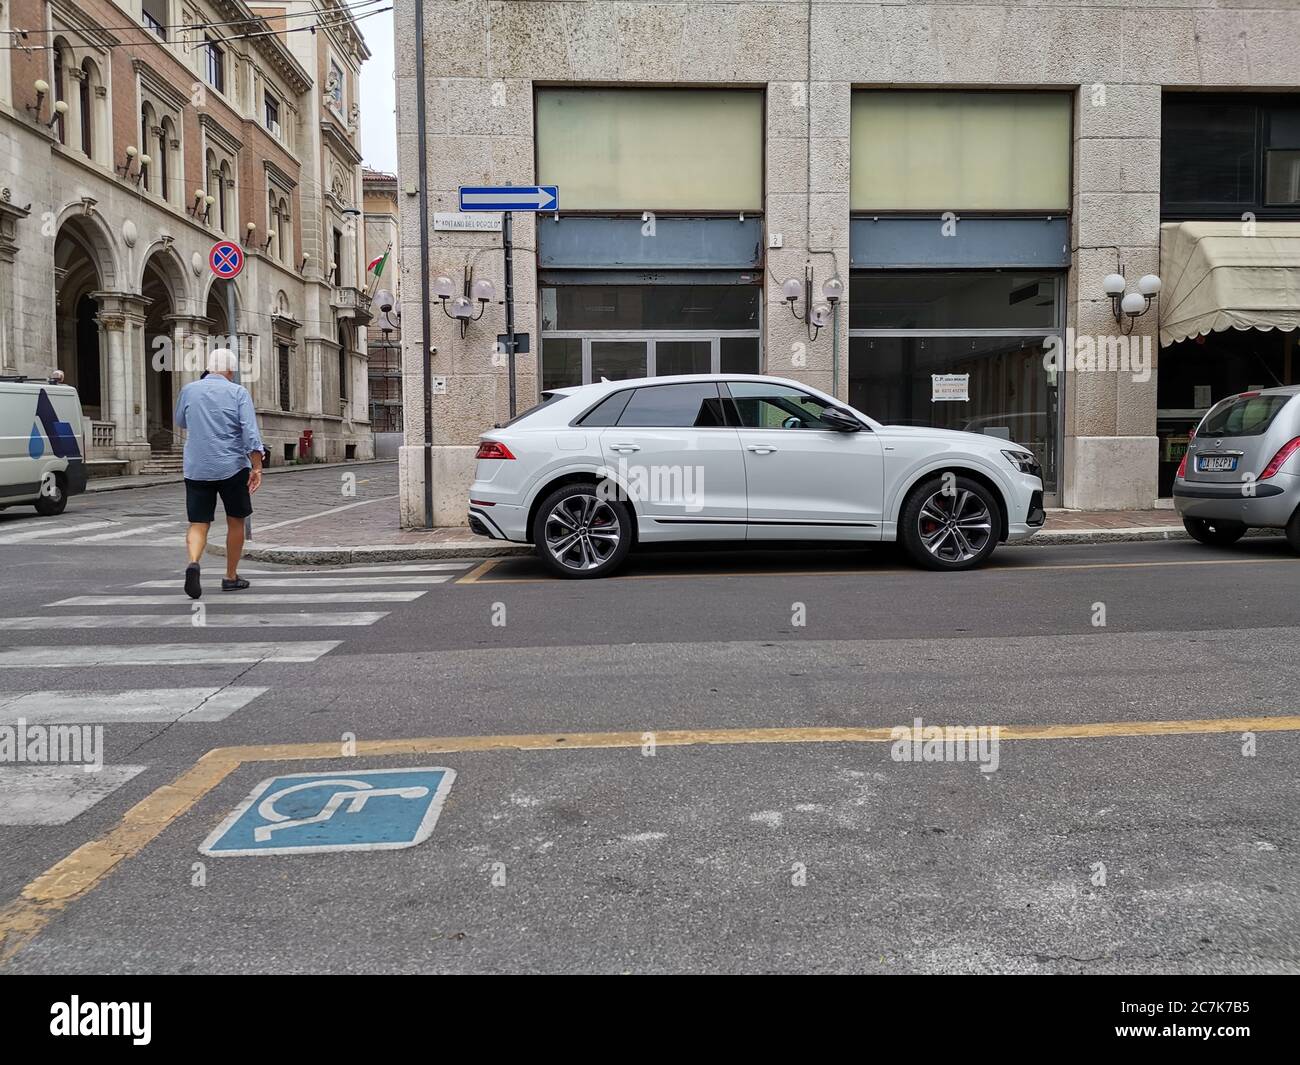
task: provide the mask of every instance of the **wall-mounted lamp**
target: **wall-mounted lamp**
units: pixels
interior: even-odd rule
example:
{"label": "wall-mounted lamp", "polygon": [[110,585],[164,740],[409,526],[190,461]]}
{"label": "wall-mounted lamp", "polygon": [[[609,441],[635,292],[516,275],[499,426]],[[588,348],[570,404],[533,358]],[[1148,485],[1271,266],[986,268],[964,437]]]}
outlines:
{"label": "wall-mounted lamp", "polygon": [[[836,309],[844,294],[844,284],[838,277],[832,276],[823,283],[821,293],[825,302],[814,305],[810,301],[814,283],[814,274],[811,262],[806,265],[804,281],[791,277],[782,284],[783,299],[787,302],[794,317],[804,321],[810,340],[815,341],[820,330],[834,320]],[[805,297],[808,293],[802,314],[795,307],[800,299]]]}
{"label": "wall-mounted lamp", "polygon": [[1115,320],[1122,323],[1127,316],[1129,326],[1125,331],[1125,335],[1131,334],[1135,325],[1135,320],[1148,311],[1155,296],[1160,292],[1162,285],[1161,279],[1155,274],[1144,275],[1137,282],[1138,291],[1126,293],[1127,281],[1121,273],[1112,273],[1103,279],[1102,286],[1104,293],[1110,299]]}
{"label": "wall-mounted lamp", "polygon": [[36,95],[35,103],[25,105],[28,112],[34,119],[39,120],[45,96],[49,93],[50,87],[48,83],[43,79],[37,79],[33,85]]}
{"label": "wall-mounted lamp", "polygon": [[246,245],[253,243],[255,238],[254,237],[257,227],[255,222],[249,221],[244,229],[246,234],[244,242]]}
{"label": "wall-mounted lamp", "polygon": [[269,246],[276,240],[277,236],[276,232],[273,230],[268,233],[266,240],[262,245],[261,251],[266,252],[269,250]]}
{"label": "wall-mounted lamp", "polygon": [[116,171],[120,177],[128,179],[132,177],[131,170],[132,165],[138,154],[137,148],[133,145],[128,145],[125,150],[125,162],[116,166]]}
{"label": "wall-mounted lamp", "polygon": [[[485,312],[487,304],[495,299],[495,287],[492,281],[485,279],[472,282],[472,268],[466,267],[464,275],[464,285],[470,295],[455,295],[455,284],[449,276],[439,276],[433,283],[434,294],[439,298],[444,314],[460,323],[460,336],[465,338],[468,322],[481,320]],[[479,303],[478,314],[474,313],[474,301]],[[447,305],[450,300],[450,311]]]}
{"label": "wall-mounted lamp", "polygon": [[50,119],[46,124],[46,128],[52,128],[68,111],[68,105],[65,101],[59,100],[52,105],[53,113]]}
{"label": "wall-mounted lamp", "polygon": [[301,256],[300,265],[300,273],[305,271],[307,264],[310,260],[310,254],[305,253]]}

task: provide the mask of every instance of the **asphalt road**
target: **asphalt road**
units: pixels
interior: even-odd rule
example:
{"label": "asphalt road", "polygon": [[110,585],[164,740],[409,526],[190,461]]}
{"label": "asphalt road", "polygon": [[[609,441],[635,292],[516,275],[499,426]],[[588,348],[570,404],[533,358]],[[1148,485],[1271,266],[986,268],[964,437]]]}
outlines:
{"label": "asphalt road", "polygon": [[[1254,539],[1222,551],[1187,543],[1003,549],[986,570],[951,577],[914,571],[892,551],[660,553],[637,559],[626,577],[598,582],[552,582],[528,559],[308,573],[250,564],[251,594],[305,596],[306,602],[255,600],[208,589],[200,616],[179,593],[180,549],[118,541],[74,547],[39,538],[0,544],[0,726],[26,720],[104,722],[105,771],[31,793],[30,766],[0,767],[0,899],[30,899],[0,912],[4,972],[601,971],[1168,972],[1300,971],[1299,724],[1277,731],[1224,719],[1300,715],[1297,615],[1300,562],[1278,539]],[[198,848],[263,779],[283,774],[445,766],[457,774],[430,836],[410,849],[253,856],[202,856]],[[909,727],[918,716],[927,724],[1064,728],[1070,738],[1002,738],[995,772],[967,762],[898,762],[892,744],[812,730]],[[280,745],[203,776],[204,752],[232,746]],[[376,754],[367,742],[455,736]],[[1150,721],[1220,721],[1170,735]],[[482,736],[530,736],[503,750]],[[66,813],[64,824],[37,824],[43,810]],[[184,788],[157,791],[188,772]]]}

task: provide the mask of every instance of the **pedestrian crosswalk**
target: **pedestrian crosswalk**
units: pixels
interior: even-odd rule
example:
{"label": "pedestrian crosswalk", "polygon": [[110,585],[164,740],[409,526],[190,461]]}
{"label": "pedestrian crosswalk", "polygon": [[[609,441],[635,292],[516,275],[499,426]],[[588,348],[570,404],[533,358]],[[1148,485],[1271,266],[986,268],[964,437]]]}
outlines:
{"label": "pedestrian crosswalk", "polygon": [[[128,733],[126,741],[114,741],[115,731],[140,726],[184,727],[229,723],[270,691],[276,674],[250,674],[258,665],[283,666],[316,662],[342,647],[348,634],[381,623],[393,609],[413,602],[478,564],[475,560],[239,570],[254,583],[249,590],[225,593],[219,591],[220,566],[207,567],[204,598],[194,602],[183,593],[181,568],[168,578],[151,578],[89,594],[54,599],[26,615],[0,617],[0,826],[65,825],[150,768],[138,752],[150,734]],[[38,749],[26,741],[68,726],[106,730],[108,755],[99,767],[14,756],[13,752]],[[174,687],[140,687],[138,670],[162,667],[177,679]],[[42,528],[0,535],[0,545],[19,535],[47,544]],[[89,535],[104,535],[101,522],[90,522],[80,528]],[[300,639],[299,628],[319,633],[322,638]],[[231,666],[224,686],[214,669]],[[152,641],[157,629],[160,642],[133,642],[126,633]],[[111,760],[129,750],[128,766]],[[115,676],[138,683],[114,684]],[[239,743],[238,733],[223,742]],[[25,633],[32,642],[16,643]]]}
{"label": "pedestrian crosswalk", "polygon": [[184,523],[177,521],[153,522],[142,524],[106,518],[81,522],[64,515],[48,518],[36,517],[4,522],[0,527],[0,545],[27,545],[45,547],[88,546],[92,547],[133,546],[177,546],[183,542]]}

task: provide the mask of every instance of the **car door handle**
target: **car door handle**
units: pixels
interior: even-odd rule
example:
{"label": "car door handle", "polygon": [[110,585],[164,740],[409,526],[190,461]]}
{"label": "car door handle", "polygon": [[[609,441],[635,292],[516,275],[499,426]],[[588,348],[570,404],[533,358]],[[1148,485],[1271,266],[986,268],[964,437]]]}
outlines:
{"label": "car door handle", "polygon": [[615,452],[635,452],[640,450],[640,446],[632,443],[619,443],[610,445],[610,449]]}
{"label": "car door handle", "polygon": [[748,451],[760,454],[768,454],[776,451],[777,450],[774,446],[766,445],[750,445],[746,447]]}

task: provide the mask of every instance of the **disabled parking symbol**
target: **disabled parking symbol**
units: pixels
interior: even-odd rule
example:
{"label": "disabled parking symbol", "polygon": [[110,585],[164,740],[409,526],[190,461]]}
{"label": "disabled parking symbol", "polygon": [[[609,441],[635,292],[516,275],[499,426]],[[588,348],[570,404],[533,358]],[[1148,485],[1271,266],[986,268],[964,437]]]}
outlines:
{"label": "disabled parking symbol", "polygon": [[207,856],[276,855],[401,849],[417,845],[430,836],[455,777],[454,769],[439,767],[288,774],[263,780],[202,844],[199,851]]}

